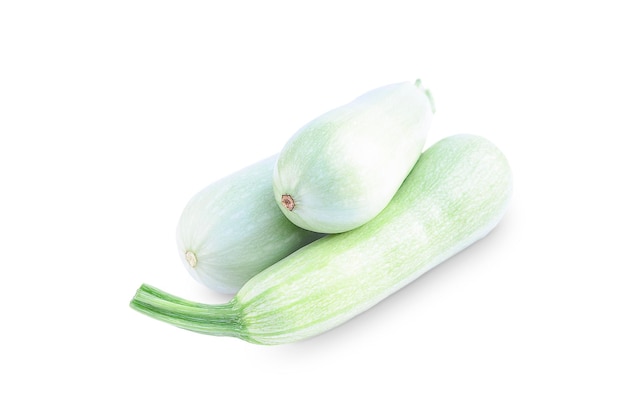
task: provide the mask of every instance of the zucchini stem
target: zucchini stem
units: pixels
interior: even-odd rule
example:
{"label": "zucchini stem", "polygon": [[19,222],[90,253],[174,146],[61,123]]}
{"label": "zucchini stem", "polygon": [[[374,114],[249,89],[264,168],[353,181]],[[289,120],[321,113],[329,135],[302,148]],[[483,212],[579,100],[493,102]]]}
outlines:
{"label": "zucchini stem", "polygon": [[240,312],[233,300],[223,304],[212,305],[193,302],[167,293],[149,285],[143,284],[137,291],[130,304],[132,308],[148,316],[190,331],[217,336],[231,336],[245,339],[242,325]]}

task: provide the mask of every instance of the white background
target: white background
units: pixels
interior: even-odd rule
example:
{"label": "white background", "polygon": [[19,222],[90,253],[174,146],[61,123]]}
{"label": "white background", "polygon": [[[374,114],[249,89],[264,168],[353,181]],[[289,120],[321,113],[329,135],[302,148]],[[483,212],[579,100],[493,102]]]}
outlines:
{"label": "white background", "polygon": [[[626,304],[624,170],[626,100],[624,15],[615,1],[464,2],[460,1],[388,2],[228,2],[147,1],[57,2],[3,1],[0,7],[0,314],[2,342],[0,346],[1,416],[260,416],[583,417],[626,417]],[[273,153],[305,122],[377,86],[420,78],[434,95],[438,110],[427,146],[448,135],[462,132],[483,135],[499,146],[509,159],[515,175],[515,193],[506,216],[492,234],[354,320],[324,335],[297,344],[269,347],[191,333],[143,316],[127,307],[137,287],[144,281],[183,297],[209,303],[228,300],[190,279],[176,254],[174,228],[187,199],[207,184]]]}

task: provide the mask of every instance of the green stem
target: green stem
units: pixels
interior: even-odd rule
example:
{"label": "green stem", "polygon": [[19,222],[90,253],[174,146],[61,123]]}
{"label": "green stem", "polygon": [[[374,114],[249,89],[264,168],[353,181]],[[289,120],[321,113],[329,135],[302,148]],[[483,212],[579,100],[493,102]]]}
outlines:
{"label": "green stem", "polygon": [[175,296],[148,285],[143,284],[138,290],[130,304],[132,308],[151,317],[184,329],[200,333],[221,336],[231,336],[246,339],[241,324],[241,318],[240,313],[233,301],[217,305],[212,305],[193,302]]}

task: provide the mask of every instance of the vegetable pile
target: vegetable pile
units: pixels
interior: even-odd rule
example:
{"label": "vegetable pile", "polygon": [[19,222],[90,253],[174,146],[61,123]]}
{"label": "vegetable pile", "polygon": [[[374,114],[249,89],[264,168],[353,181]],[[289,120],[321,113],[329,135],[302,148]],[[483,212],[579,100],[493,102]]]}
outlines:
{"label": "vegetable pile", "polygon": [[[213,305],[191,302],[143,284],[131,302],[131,307],[151,317],[199,333],[237,337],[256,344],[284,344],[312,337],[342,324],[403,287],[427,271],[488,234],[502,218],[511,194],[511,171],[506,159],[496,146],[482,137],[464,134],[445,137],[421,153],[433,113],[432,98],[419,81],[381,87],[319,117],[300,129],[287,143],[281,153],[208,186],[189,202],[181,217],[178,229],[179,252],[192,276],[214,290],[237,294],[226,304]],[[244,198],[246,205],[220,198],[224,193]]]}

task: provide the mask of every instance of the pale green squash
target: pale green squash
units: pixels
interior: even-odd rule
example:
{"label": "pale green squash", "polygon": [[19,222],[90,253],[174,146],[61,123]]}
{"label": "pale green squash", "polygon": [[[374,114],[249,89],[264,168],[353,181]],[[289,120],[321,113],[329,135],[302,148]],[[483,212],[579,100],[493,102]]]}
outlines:
{"label": "pale green squash", "polygon": [[370,91],[351,102],[328,112],[311,121],[294,134],[281,151],[274,173],[274,196],[284,214],[295,224],[303,228],[324,233],[344,232],[362,225],[372,219],[387,205],[417,161],[422,151],[434,112],[430,94],[418,81],[414,83],[408,82],[389,85]]}
{"label": "pale green squash", "polygon": [[278,155],[274,155],[236,172],[208,186],[195,195],[188,203],[181,214],[177,228],[177,239],[178,251],[185,267],[197,281],[216,291],[224,293],[235,293],[248,280],[259,272],[303,246],[320,237],[321,235],[299,228],[287,220],[274,202],[272,191],[272,172]]}

